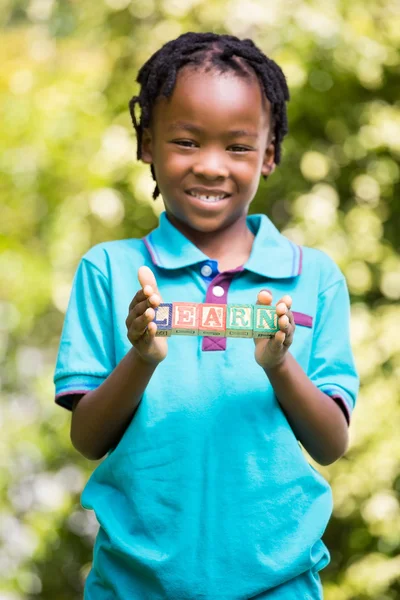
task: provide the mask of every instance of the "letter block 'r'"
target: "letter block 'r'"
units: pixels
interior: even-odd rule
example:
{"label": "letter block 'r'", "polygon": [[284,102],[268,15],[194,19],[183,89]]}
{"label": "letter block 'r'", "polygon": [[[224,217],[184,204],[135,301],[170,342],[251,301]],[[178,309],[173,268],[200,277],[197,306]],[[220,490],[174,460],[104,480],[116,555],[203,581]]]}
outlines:
{"label": "letter block 'r'", "polygon": [[253,338],[266,338],[273,337],[277,331],[279,331],[278,321],[278,317],[276,313],[276,309],[268,306],[254,305]]}
{"label": "letter block 'r'", "polygon": [[199,303],[174,302],[172,309],[172,335],[190,335],[197,336],[198,334]]}
{"label": "letter block 'r'", "polygon": [[246,337],[253,338],[253,305],[247,304],[233,305],[229,304],[227,307],[226,330],[226,337]]}

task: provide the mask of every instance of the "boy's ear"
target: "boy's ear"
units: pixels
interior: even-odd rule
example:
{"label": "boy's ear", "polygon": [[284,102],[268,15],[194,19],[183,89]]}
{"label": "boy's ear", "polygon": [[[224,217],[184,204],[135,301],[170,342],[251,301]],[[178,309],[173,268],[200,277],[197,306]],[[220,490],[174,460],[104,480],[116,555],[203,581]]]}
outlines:
{"label": "boy's ear", "polygon": [[147,128],[143,130],[141,149],[141,159],[144,163],[149,164],[153,163],[152,144],[152,137],[150,129]]}
{"label": "boy's ear", "polygon": [[275,155],[275,148],[274,141],[271,141],[267,147],[265,152],[264,157],[262,168],[262,174],[265,178],[272,173],[275,169],[276,165],[274,161]]}

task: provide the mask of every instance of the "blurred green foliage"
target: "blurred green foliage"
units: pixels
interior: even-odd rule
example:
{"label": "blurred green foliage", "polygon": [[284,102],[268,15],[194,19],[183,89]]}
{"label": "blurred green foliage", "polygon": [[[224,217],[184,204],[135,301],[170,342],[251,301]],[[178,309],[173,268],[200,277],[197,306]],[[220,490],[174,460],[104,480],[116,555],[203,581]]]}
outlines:
{"label": "blurred green foliage", "polygon": [[291,92],[289,111],[290,132],[284,143],[282,163],[266,183],[262,182],[251,212],[266,212],[286,235],[297,242],[320,248],[332,256],[346,275],[352,299],[352,340],[362,385],[351,427],[351,446],[346,456],[329,467],[316,466],[332,485],[336,507],[325,536],[333,561],[322,574],[326,600],[394,600],[400,598],[400,256],[399,158],[400,154],[400,12],[397,0],[343,0],[266,2],[262,0],[69,0],[1,0],[0,13],[3,40],[0,77],[1,127],[0,300],[0,426],[0,599],[81,599],[97,527],[93,514],[80,508],[79,495],[95,465],[81,457],[72,447],[69,438],[70,414],[54,404],[53,370],[74,271],[82,254],[97,242],[143,235],[156,226],[163,202],[151,200],[153,184],[148,167],[136,162],[136,146],[127,106],[136,89],[136,70],[161,44],[185,31],[213,31],[251,38],[285,70]]}

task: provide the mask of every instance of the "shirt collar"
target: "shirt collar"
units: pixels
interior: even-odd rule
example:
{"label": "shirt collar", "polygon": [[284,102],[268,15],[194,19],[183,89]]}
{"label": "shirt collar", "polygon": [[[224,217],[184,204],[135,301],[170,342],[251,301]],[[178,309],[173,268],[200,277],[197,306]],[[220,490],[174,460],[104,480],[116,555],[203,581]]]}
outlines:
{"label": "shirt collar", "polygon": [[[255,237],[250,257],[243,267],[247,270],[266,277],[279,279],[297,276],[301,274],[302,264],[302,249],[280,233],[265,214],[256,214],[247,217],[247,222]],[[166,269],[178,269],[187,267],[197,263],[201,263],[210,259],[175,227],[168,219],[166,211],[160,214],[159,226],[143,239],[155,266]]]}

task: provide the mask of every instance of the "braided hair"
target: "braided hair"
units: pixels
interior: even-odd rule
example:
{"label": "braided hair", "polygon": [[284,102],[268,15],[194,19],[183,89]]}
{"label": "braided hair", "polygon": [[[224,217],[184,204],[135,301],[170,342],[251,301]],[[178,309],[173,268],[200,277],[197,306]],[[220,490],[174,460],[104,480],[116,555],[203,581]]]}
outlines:
{"label": "braided hair", "polygon": [[[149,58],[139,71],[136,81],[141,85],[139,96],[133,96],[129,102],[129,110],[137,136],[137,158],[141,160],[141,155],[143,132],[150,124],[152,109],[159,96],[171,97],[179,70],[188,65],[216,68],[223,72],[230,70],[239,75],[249,76],[254,71],[271,106],[272,122],[274,132],[275,154],[275,163],[279,165],[281,154],[281,143],[288,130],[287,118],[285,101],[289,101],[289,93],[285,77],[280,67],[270,59],[249,39],[241,40],[235,36],[210,33],[200,33],[188,32],[165,44]],[[153,195],[154,200],[159,194],[153,163],[151,167],[151,172],[156,185]],[[137,103],[141,109],[140,121],[135,118],[135,107]]]}

